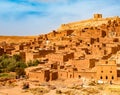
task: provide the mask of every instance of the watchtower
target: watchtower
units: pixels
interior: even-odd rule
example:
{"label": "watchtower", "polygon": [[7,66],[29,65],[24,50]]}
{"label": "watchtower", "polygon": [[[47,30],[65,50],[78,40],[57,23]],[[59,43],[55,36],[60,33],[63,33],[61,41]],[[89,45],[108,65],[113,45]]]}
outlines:
{"label": "watchtower", "polygon": [[102,14],[94,14],[94,19],[102,18]]}

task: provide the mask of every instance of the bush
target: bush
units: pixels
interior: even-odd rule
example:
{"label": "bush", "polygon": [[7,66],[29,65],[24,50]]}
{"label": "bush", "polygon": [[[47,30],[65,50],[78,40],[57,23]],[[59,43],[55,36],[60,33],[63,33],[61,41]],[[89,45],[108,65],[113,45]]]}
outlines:
{"label": "bush", "polygon": [[24,76],[25,75],[25,71],[24,68],[17,68],[15,72],[16,72],[16,75],[20,77],[20,76]]}
{"label": "bush", "polygon": [[33,66],[37,66],[40,62],[37,60],[32,60],[34,61],[31,60],[27,62],[27,65],[28,67]]}
{"label": "bush", "polygon": [[11,57],[8,56],[8,55],[4,55],[0,57],[0,72],[15,72],[16,68],[26,68],[27,66],[26,65],[22,60],[20,55],[14,55]]}
{"label": "bush", "polygon": [[31,93],[33,93],[35,95],[44,95],[44,94],[49,92],[51,90],[44,88],[34,88],[30,89]]}

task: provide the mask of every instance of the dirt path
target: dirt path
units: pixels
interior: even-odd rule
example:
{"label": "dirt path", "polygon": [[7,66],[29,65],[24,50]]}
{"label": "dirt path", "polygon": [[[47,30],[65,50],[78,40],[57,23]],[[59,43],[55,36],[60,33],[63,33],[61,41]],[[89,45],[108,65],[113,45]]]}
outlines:
{"label": "dirt path", "polygon": [[6,88],[0,89],[0,95],[34,95],[32,94],[28,91],[22,90],[20,87],[16,86],[18,87],[10,88]]}

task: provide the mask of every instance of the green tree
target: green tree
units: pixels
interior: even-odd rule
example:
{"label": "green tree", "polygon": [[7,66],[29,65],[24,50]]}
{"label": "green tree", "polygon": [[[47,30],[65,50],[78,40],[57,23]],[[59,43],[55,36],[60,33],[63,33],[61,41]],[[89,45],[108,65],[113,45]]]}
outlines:
{"label": "green tree", "polygon": [[7,69],[6,69],[9,64],[10,64],[10,60],[9,56],[4,54],[4,55],[0,57],[0,71],[3,72],[7,72]]}
{"label": "green tree", "polygon": [[8,71],[15,72],[15,68],[17,67],[16,60],[12,59],[11,60],[10,64],[8,64],[7,69]]}
{"label": "green tree", "polygon": [[27,62],[27,66],[29,67],[32,66],[36,66],[40,63],[39,60],[32,60],[34,61],[31,60]]}
{"label": "green tree", "polygon": [[22,59],[20,55],[18,54],[16,54],[11,57],[17,61],[21,61]]}
{"label": "green tree", "polygon": [[16,54],[17,55],[14,55],[11,57],[7,55],[4,55],[0,57],[0,72],[12,72],[10,71],[15,72],[16,68],[26,68],[27,66],[26,65],[22,60],[21,56]]}
{"label": "green tree", "polygon": [[36,66],[40,63],[39,60],[33,60],[33,66]]}
{"label": "green tree", "polygon": [[27,63],[28,68],[29,67],[34,65],[32,65],[33,63],[33,61],[31,60],[30,59]]}
{"label": "green tree", "polygon": [[7,67],[8,71],[10,71],[15,72],[16,68],[26,68],[27,67],[25,63],[22,61],[17,61],[16,63],[16,60],[12,59],[11,62]]}
{"label": "green tree", "polygon": [[17,62],[16,63],[16,67],[19,68],[26,68],[27,66],[23,61],[19,61]]}
{"label": "green tree", "polygon": [[24,68],[17,68],[15,72],[16,72],[16,75],[20,77],[21,76],[25,75],[25,71]]}
{"label": "green tree", "polygon": [[9,56],[5,54],[3,54],[0,58],[1,60],[9,58]]}

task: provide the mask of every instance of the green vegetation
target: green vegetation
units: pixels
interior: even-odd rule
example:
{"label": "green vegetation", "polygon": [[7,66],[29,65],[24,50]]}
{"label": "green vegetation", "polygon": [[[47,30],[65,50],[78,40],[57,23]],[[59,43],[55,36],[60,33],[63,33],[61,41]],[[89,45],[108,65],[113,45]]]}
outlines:
{"label": "green vegetation", "polygon": [[27,67],[33,66],[37,66],[39,63],[39,61],[37,60],[31,61],[31,60],[27,63],[25,63],[22,59],[20,55],[16,54],[12,56],[13,57],[6,55],[2,55],[0,58],[0,73],[1,73],[0,77],[7,76],[9,75],[5,73],[14,72],[15,72],[18,77],[19,77],[23,75],[25,75],[25,70],[23,70]]}
{"label": "green vegetation", "polygon": [[34,61],[31,60],[27,62],[27,65],[28,67],[33,66],[37,66],[40,62],[37,60],[32,60]]}
{"label": "green vegetation", "polygon": [[50,90],[46,88],[34,88],[30,89],[30,92],[34,94],[32,95],[44,95],[46,93],[50,92]]}
{"label": "green vegetation", "polygon": [[12,78],[16,75],[10,73],[0,73],[0,78]]}
{"label": "green vegetation", "polygon": [[16,72],[16,75],[21,76],[21,75],[25,75],[24,67],[25,68],[28,66],[24,63],[26,62],[23,62],[21,56],[16,54],[17,55],[13,55],[12,57],[7,56],[9,55],[4,55],[0,57],[0,73],[3,73],[3,74],[1,74],[0,78],[1,77],[4,76],[8,76],[8,74],[4,74],[5,73],[14,72]]}

